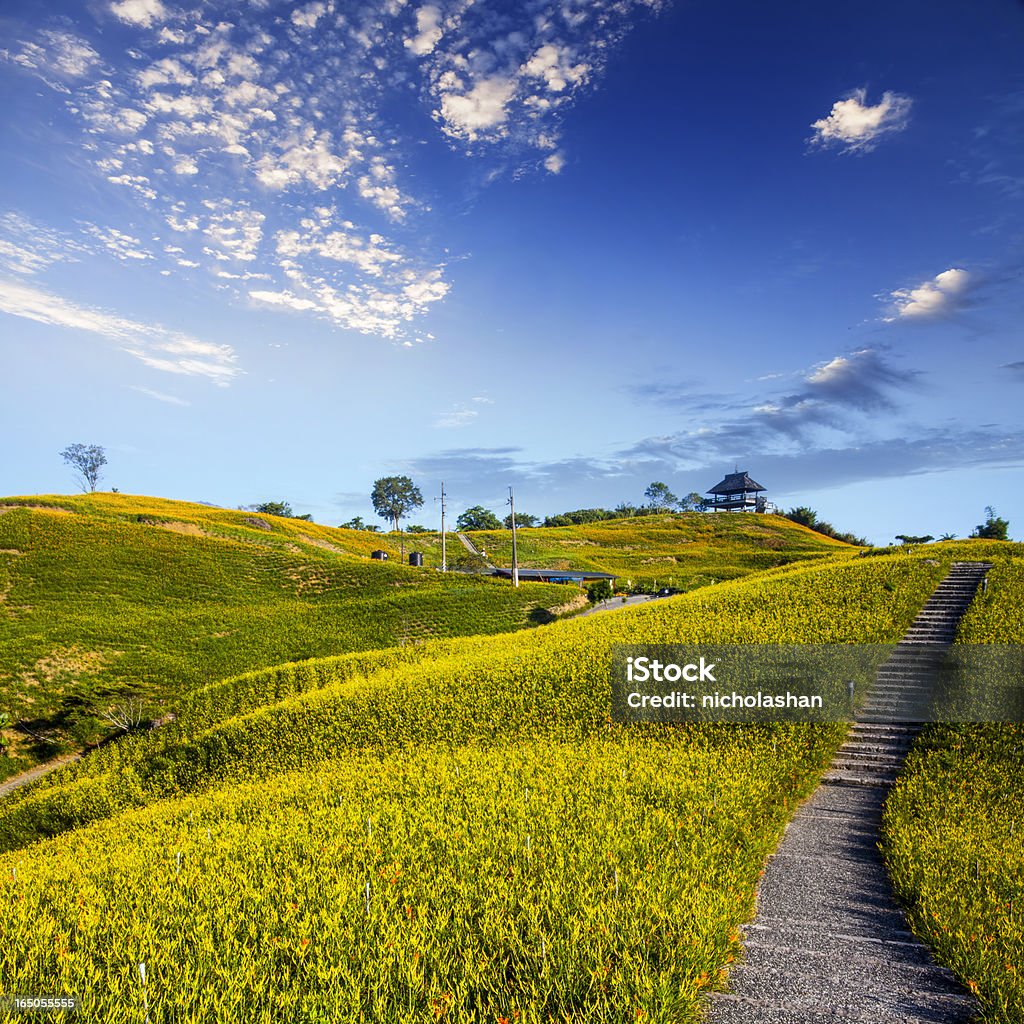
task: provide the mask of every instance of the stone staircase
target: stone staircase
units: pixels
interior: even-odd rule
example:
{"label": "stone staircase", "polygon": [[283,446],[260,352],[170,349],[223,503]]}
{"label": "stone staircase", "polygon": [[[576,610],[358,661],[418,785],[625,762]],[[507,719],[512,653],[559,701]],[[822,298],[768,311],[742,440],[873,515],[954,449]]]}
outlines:
{"label": "stone staircase", "polygon": [[928,720],[928,709],[936,667],[943,661],[946,648],[954,639],[960,621],[992,564],[980,562],[957,562],[924,605],[886,663],[879,669],[862,711],[823,779],[826,784],[869,786],[887,786],[894,783],[898,770],[923,722]]}
{"label": "stone staircase", "polygon": [[968,1024],[980,1011],[976,999],[914,938],[890,884],[878,844],[884,799],[922,722],[918,716],[930,694],[930,675],[937,656],[953,641],[957,625],[989,567],[982,563],[957,563],[936,590],[876,678],[864,708],[824,780],[790,824],[776,853],[770,858],[758,891],[757,918],[744,929],[744,959],[729,974],[729,991],[712,994],[709,1001],[708,1024]]}

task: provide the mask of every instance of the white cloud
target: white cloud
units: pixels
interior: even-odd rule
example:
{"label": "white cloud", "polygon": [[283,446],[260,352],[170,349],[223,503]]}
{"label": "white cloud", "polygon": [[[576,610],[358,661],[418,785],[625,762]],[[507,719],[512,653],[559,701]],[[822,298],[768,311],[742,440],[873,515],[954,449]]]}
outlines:
{"label": "white cloud", "polygon": [[891,293],[891,314],[883,318],[889,322],[899,319],[935,319],[947,316],[961,308],[966,298],[969,287],[972,283],[972,276],[963,269],[951,268],[913,288],[896,290]]}
{"label": "white cloud", "polygon": [[110,11],[121,21],[146,27],[151,26],[154,22],[163,20],[167,15],[161,0],[119,0],[111,4]]}
{"label": "white cloud", "polygon": [[296,27],[314,28],[318,20],[327,10],[327,4],[322,2],[314,2],[307,5],[303,8],[298,8],[292,11],[291,20]]}
{"label": "white cloud", "polygon": [[866,90],[862,88],[834,104],[829,115],[812,123],[814,134],[809,141],[813,144],[824,146],[836,145],[846,152],[866,152],[874,149],[880,136],[903,130],[908,122],[912,101],[909,97],[888,91],[884,93],[880,102],[874,106],[866,104]]}
{"label": "white cloud", "polygon": [[433,427],[443,429],[453,429],[467,426],[473,422],[479,414],[477,410],[470,409],[463,407],[459,407],[441,415],[434,422]]}
{"label": "white cloud", "polygon": [[278,254],[290,261],[299,256],[313,254],[327,260],[353,264],[362,272],[378,278],[388,267],[405,262],[401,254],[387,247],[383,236],[375,234],[366,239],[350,231],[338,230],[324,234],[316,224],[307,224],[302,231],[286,231],[278,233],[276,240]]}
{"label": "white cloud", "polygon": [[311,127],[303,133],[303,137],[285,141],[282,148],[275,153],[268,153],[255,162],[257,177],[262,184],[272,189],[282,189],[299,184],[310,184],[320,190],[324,190],[339,183],[353,163],[353,155],[351,147],[340,153],[336,151],[331,133],[326,131],[320,132]]}
{"label": "white cloud", "polygon": [[88,42],[68,32],[45,30],[40,33],[35,41],[19,41],[20,51],[0,50],[0,60],[6,60],[25,70],[35,72],[49,85],[59,91],[67,91],[64,81],[84,78],[100,61],[99,55]]}
{"label": "white cloud", "polygon": [[494,401],[484,396],[475,396],[467,403],[457,403],[451,410],[438,416],[434,421],[433,426],[440,429],[455,429],[467,426],[474,422],[480,414],[480,408],[473,408],[473,405],[480,406],[492,405]]}
{"label": "white cloud", "polygon": [[63,262],[77,262],[80,256],[89,252],[89,247],[61,232],[41,226],[14,212],[9,212],[0,216],[0,265],[9,272],[25,275],[33,275],[56,263]]}
{"label": "white cloud", "polygon": [[416,14],[416,23],[417,33],[414,37],[405,39],[404,46],[417,56],[424,56],[432,52],[443,34],[441,10],[430,3],[420,8]]}
{"label": "white cloud", "polygon": [[574,63],[574,53],[570,47],[547,43],[539,48],[526,63],[523,68],[524,75],[543,79],[548,89],[553,92],[561,92],[567,88],[583,83],[591,70],[590,66],[584,62]]}
{"label": "white cloud", "polygon": [[445,122],[445,130],[448,134],[471,141],[478,139],[482,133],[502,125],[508,118],[507,106],[516,88],[515,80],[499,75],[478,81],[469,91],[461,93],[450,92],[443,95],[441,101],[441,113]]}
{"label": "white cloud", "polygon": [[171,373],[205,377],[221,386],[227,386],[240,371],[235,365],[235,353],[231,347],[201,341],[157,325],[143,324],[103,310],[80,306],[59,296],[13,281],[0,281],[0,312],[49,325],[96,334],[119,343],[123,349],[150,367]]}
{"label": "white cloud", "polygon": [[130,385],[130,389],[162,402],[179,406],[189,406],[190,402],[182,398],[140,386]]}
{"label": "white cloud", "polygon": [[152,253],[143,247],[140,239],[110,227],[105,228],[94,224],[85,225],[85,231],[99,242],[103,249],[122,262],[128,260],[144,261],[153,259]]}
{"label": "white cloud", "polygon": [[302,311],[318,309],[318,304],[313,301],[299,297],[289,292],[274,292],[267,290],[251,290],[248,294],[255,302]]}
{"label": "white cloud", "polygon": [[554,175],[560,174],[564,167],[566,162],[563,154],[559,153],[555,153],[548,156],[544,161],[544,168]]}

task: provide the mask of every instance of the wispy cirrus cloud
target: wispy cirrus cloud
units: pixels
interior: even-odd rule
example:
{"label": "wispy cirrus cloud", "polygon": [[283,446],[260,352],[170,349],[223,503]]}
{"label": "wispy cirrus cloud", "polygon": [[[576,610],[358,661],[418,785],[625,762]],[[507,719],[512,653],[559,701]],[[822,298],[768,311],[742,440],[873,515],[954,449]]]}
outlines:
{"label": "wispy cirrus cloud", "polygon": [[160,402],[177,406],[186,407],[191,404],[188,400],[141,386],[129,385],[130,389]]}
{"label": "wispy cirrus cloud", "polygon": [[830,114],[812,123],[813,134],[808,141],[814,146],[839,148],[843,153],[863,153],[873,150],[883,136],[902,131],[908,124],[912,101],[910,97],[889,91],[885,92],[878,104],[867,104],[867,89],[859,88],[842,100],[834,102]]}
{"label": "wispy cirrus cloud", "polygon": [[458,403],[445,413],[439,416],[433,423],[435,428],[448,429],[465,427],[473,423],[479,416],[483,408],[494,404],[492,400],[485,396],[475,396],[468,402]]}
{"label": "wispy cirrus cloud", "polygon": [[241,371],[236,364],[236,356],[231,346],[205,342],[155,324],[144,324],[105,310],[83,306],[46,291],[27,285],[20,281],[0,280],[0,312],[53,326],[81,331],[101,336],[117,343],[119,347],[151,368],[178,375],[203,377],[221,386],[227,386]]}

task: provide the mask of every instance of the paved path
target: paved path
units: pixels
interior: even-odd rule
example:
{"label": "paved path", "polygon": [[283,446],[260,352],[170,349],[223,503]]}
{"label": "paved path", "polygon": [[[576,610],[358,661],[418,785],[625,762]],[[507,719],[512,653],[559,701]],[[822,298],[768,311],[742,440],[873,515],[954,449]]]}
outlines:
{"label": "paved path", "polygon": [[954,638],[955,628],[989,566],[982,563],[958,563],[934,593],[875,680],[863,713],[820,786],[791,822],[778,849],[768,863],[758,893],[758,910],[754,921],[744,929],[744,961],[729,973],[729,992],[712,995],[709,1024],[956,1024],[969,1021],[979,1010],[978,1004],[912,935],[892,889],[878,847],[882,806],[918,727],[912,719],[927,689],[929,650]]}
{"label": "paved path", "polygon": [[582,612],[579,617],[590,615],[601,612],[614,611],[641,603],[645,603],[651,600],[651,595],[643,594],[631,595],[626,597],[625,602],[621,597],[617,597],[604,601],[598,603],[589,609]]}
{"label": "paved path", "polygon": [[62,756],[40,765],[0,782],[0,798],[17,789],[29,784],[36,779],[56,769],[79,760],[83,756],[79,753]]}
{"label": "paved path", "polygon": [[483,559],[485,563],[488,567],[493,569],[495,567],[464,533],[458,532],[456,535],[465,548],[472,554]]}

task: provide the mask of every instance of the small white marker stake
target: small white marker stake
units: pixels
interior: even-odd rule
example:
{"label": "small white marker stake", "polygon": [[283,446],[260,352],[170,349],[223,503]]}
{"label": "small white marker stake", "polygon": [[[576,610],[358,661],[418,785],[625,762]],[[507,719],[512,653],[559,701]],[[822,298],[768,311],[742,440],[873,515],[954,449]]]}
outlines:
{"label": "small white marker stake", "polygon": [[369,917],[370,911],[370,884],[368,881],[365,886],[365,896],[366,912]]}
{"label": "small white marker stake", "polygon": [[614,874],[615,894],[617,899],[619,896],[619,880],[617,868],[614,869]]}
{"label": "small white marker stake", "polygon": [[150,1019],[148,1011],[148,1001],[146,987],[147,983],[146,966],[144,962],[140,962],[138,966],[139,971],[143,988],[143,1002],[146,1022],[149,1024]]}
{"label": "small white marker stake", "polygon": [[181,861],[182,855],[179,850],[176,855],[176,874],[180,875],[181,867]]}

